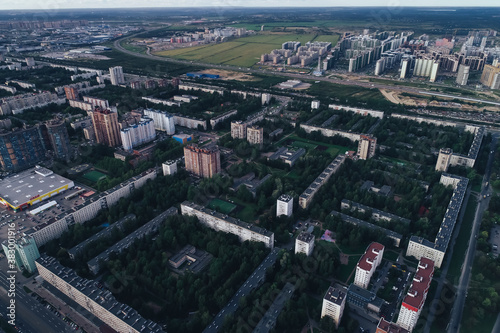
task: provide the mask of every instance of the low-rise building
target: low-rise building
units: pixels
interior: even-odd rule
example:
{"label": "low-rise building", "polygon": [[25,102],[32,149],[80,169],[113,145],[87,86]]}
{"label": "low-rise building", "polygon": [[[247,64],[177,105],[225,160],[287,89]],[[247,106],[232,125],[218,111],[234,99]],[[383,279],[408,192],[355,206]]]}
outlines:
{"label": "low-rise building", "polygon": [[241,242],[248,241],[263,242],[265,246],[272,249],[274,246],[274,233],[271,232],[265,229],[252,224],[247,223],[218,212],[209,210],[192,202],[184,201],[181,205],[181,209],[182,215],[196,216],[201,223],[217,231],[221,231],[238,236]]}

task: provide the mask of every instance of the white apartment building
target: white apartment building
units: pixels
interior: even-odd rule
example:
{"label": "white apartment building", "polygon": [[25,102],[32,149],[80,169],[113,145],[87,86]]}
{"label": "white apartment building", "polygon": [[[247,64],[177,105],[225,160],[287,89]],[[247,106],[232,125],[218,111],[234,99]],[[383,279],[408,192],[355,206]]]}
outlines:
{"label": "white apartment building", "polygon": [[123,71],[123,68],[120,66],[115,66],[117,67],[113,67],[109,68],[110,76],[112,85],[117,85],[124,84],[125,82]]}
{"label": "white apartment building", "polygon": [[182,215],[196,216],[201,223],[217,231],[221,231],[238,236],[241,242],[248,241],[263,242],[265,246],[272,249],[274,246],[274,233],[267,230],[231,217],[227,215],[212,211],[189,201],[184,201],[181,205],[181,211]]}
{"label": "white apartment building", "polygon": [[133,148],[140,145],[154,140],[156,136],[154,125],[154,121],[150,118],[141,118],[139,123],[126,128],[120,130],[120,134],[123,147],[124,151],[132,151]]}
{"label": "white apartment building", "polygon": [[321,317],[322,318],[326,316],[332,318],[337,328],[338,328],[340,322],[342,317],[345,306],[346,300],[346,293],[339,289],[333,287],[329,287],[323,299]]}
{"label": "white apartment building", "polygon": [[306,254],[306,256],[310,256],[312,254],[314,247],[315,236],[311,234],[306,232],[303,232],[299,234],[300,235],[296,238],[295,245],[295,254],[302,253]]}
{"label": "white apartment building", "polygon": [[144,109],[144,115],[153,120],[155,129],[166,132],[166,134],[171,135],[175,134],[175,128],[174,117],[167,112],[151,109]]}
{"label": "white apartment building", "polygon": [[176,173],[177,171],[177,162],[174,160],[170,160],[163,163],[162,164],[163,175],[165,176],[168,175],[172,175]]}
{"label": "white apartment building", "polygon": [[384,251],[384,247],[381,243],[374,242],[369,245],[364,254],[360,259],[356,267],[356,272],[354,282],[354,284],[362,288],[367,289],[371,278],[376,269],[382,261]]}
{"label": "white apartment building", "polygon": [[241,121],[234,121],[232,122],[231,123],[231,136],[234,140],[235,138],[239,139],[245,139],[247,135],[247,125],[245,122]]}
{"label": "white apartment building", "polygon": [[293,197],[289,195],[285,194],[282,194],[277,200],[277,209],[276,216],[286,215],[288,217],[292,215],[293,211]]}

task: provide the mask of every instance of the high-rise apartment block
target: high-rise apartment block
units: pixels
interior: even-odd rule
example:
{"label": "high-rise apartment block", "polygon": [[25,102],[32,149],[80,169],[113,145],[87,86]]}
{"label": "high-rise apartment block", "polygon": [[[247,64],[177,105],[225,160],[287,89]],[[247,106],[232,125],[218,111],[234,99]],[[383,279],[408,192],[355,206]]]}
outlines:
{"label": "high-rise apartment block", "polygon": [[16,171],[28,168],[36,164],[45,159],[46,149],[41,134],[41,130],[39,126],[35,126],[33,127],[19,130],[0,133],[0,167],[5,170]]}
{"label": "high-rise apartment block", "polygon": [[285,194],[282,194],[277,200],[277,205],[276,210],[277,208],[276,215],[278,217],[282,215],[291,216],[293,212],[293,197],[289,195]]}
{"label": "high-rise apartment block", "polygon": [[462,64],[459,67],[457,75],[456,82],[459,85],[467,85],[467,83],[469,75],[470,70],[470,66]]}
{"label": "high-rise apartment block", "polygon": [[64,120],[56,119],[44,123],[47,130],[47,134],[51,148],[54,151],[55,157],[69,161],[71,157],[72,151],[72,147],[70,141],[68,132]]}
{"label": "high-rise apartment block", "polygon": [[121,141],[118,120],[118,113],[110,110],[111,109],[104,109],[97,107],[92,111],[87,112],[92,119],[94,130],[95,135],[97,143],[101,143],[106,145],[110,147],[116,147],[120,145]]}
{"label": "high-rise apartment block", "polygon": [[311,108],[312,110],[319,109],[320,105],[320,101],[318,100],[313,100],[311,103]]}
{"label": "high-rise apartment block", "polygon": [[220,163],[220,151],[216,148],[200,148],[195,145],[189,145],[184,148],[185,166],[187,171],[191,172],[198,176],[207,178],[211,178],[216,174],[220,172],[221,168]]}
{"label": "high-rise apartment block", "polygon": [[358,149],[357,153],[360,160],[366,160],[374,156],[375,154],[377,139],[374,137],[370,135],[361,135],[360,138],[358,145]]}
{"label": "high-rise apartment block", "polygon": [[232,122],[231,123],[231,136],[234,140],[235,138],[239,139],[245,139],[247,134],[247,125],[245,122],[241,121],[234,121]]}
{"label": "high-rise apartment block", "polygon": [[251,144],[258,145],[262,145],[263,143],[263,128],[258,126],[252,126],[247,128],[247,141]]}
{"label": "high-rise apartment block", "polygon": [[369,245],[364,254],[360,259],[356,267],[356,272],[354,282],[354,284],[362,288],[367,289],[371,278],[376,269],[379,265],[381,263],[384,251],[384,247],[381,243],[374,242]]}
{"label": "high-rise apartment block", "polygon": [[2,242],[2,247],[6,256],[9,260],[14,259],[17,267],[20,269],[24,268],[30,273],[36,272],[35,260],[39,258],[40,254],[37,246],[33,237],[31,236],[27,236],[16,240],[15,242],[9,242],[6,240]]}
{"label": "high-rise apartment block", "polygon": [[321,318],[327,316],[332,318],[337,328],[338,328],[340,322],[342,317],[345,306],[346,300],[346,293],[338,288],[329,287],[323,299],[322,308]]}
{"label": "high-rise apartment block", "polygon": [[117,67],[113,67],[109,68],[110,76],[112,85],[117,85],[124,84],[125,82],[123,71],[123,68],[120,66],[115,66]]}
{"label": "high-rise apartment block", "polygon": [[132,151],[133,148],[140,145],[154,140],[156,136],[153,119],[147,118],[141,118],[139,122],[136,124],[120,130],[120,134],[123,147],[124,151]]}
{"label": "high-rise apartment block", "polygon": [[496,66],[492,65],[485,65],[480,79],[481,84],[491,89],[499,89],[500,87],[500,64],[496,63]]}
{"label": "high-rise apartment block", "polygon": [[163,175],[165,176],[168,175],[172,175],[176,173],[177,171],[177,162],[174,160],[170,160],[163,163],[162,164]]}
{"label": "high-rise apartment block", "polygon": [[166,132],[166,134],[171,135],[175,134],[175,126],[174,117],[168,113],[163,111],[151,109],[144,109],[144,115],[152,119],[154,123],[155,129]]}
{"label": "high-rise apartment block", "polygon": [[417,270],[415,274],[411,285],[402,303],[397,322],[398,325],[411,332],[414,328],[424,305],[434,272],[434,261],[424,257],[420,259]]}
{"label": "high-rise apartment block", "polygon": [[312,254],[314,247],[315,236],[311,234],[306,232],[301,232],[296,239],[295,244],[295,254],[299,253],[303,253],[307,255],[305,256],[309,256]]}

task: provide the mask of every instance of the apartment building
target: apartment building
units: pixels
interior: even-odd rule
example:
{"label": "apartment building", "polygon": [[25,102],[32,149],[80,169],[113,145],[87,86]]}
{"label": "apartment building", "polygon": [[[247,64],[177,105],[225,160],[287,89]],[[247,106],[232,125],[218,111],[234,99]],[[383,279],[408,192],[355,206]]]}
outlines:
{"label": "apartment building", "polygon": [[302,253],[309,257],[312,253],[314,248],[315,236],[309,233],[305,232],[301,232],[297,237],[295,241],[295,254]]}
{"label": "apartment building", "polygon": [[381,244],[376,242],[372,242],[368,247],[363,255],[358,262],[356,269],[354,284],[362,288],[367,289],[371,278],[376,269],[382,261],[384,250],[384,246]]}

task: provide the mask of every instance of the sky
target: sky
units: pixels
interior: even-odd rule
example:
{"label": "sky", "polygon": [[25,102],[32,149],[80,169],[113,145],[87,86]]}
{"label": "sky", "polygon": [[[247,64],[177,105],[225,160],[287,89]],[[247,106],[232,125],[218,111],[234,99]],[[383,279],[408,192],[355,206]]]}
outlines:
{"label": "sky", "polygon": [[218,7],[231,6],[254,7],[274,7],[278,6],[283,7],[326,7],[355,6],[380,6],[384,7],[421,6],[469,6],[499,7],[500,3],[499,0],[480,0],[476,1],[454,0],[421,0],[416,3],[411,3],[401,0],[352,0],[348,1],[330,0],[317,0],[312,3],[307,0],[283,0],[279,1],[259,0],[254,0],[250,2],[243,0],[151,0],[146,1],[136,0],[16,0],[0,0],[0,10],[21,9],[27,10],[32,9],[50,11],[57,11],[58,9],[75,8],[118,8],[151,7],[202,7],[211,6]]}

